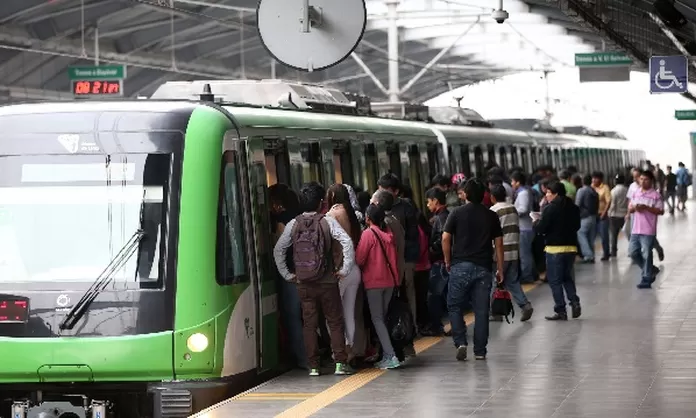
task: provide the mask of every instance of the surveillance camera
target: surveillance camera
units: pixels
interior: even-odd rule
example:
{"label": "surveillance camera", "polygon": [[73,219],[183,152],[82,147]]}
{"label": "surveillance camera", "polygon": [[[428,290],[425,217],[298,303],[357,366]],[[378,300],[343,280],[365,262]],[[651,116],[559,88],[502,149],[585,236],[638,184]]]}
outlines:
{"label": "surveillance camera", "polygon": [[505,22],[505,20],[509,18],[509,13],[506,11],[501,9],[499,10],[494,10],[491,15],[494,20],[499,24],[501,24]]}

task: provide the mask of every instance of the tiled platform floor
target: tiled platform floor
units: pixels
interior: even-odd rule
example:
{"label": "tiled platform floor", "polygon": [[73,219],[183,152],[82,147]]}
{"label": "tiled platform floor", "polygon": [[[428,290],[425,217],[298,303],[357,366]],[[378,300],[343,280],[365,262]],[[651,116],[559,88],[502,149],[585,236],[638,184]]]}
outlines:
{"label": "tiled platform floor", "polygon": [[[584,316],[567,322],[548,322],[542,317],[552,311],[552,300],[548,286],[542,285],[528,293],[535,308],[535,315],[529,323],[492,323],[488,361],[456,362],[450,338],[440,341],[425,351],[408,367],[392,371],[369,371],[347,378],[328,376],[311,379],[299,372],[287,374],[202,416],[207,418],[262,417],[417,417],[617,418],[696,417],[696,210],[661,219],[658,236],[666,252],[665,262],[657,264],[663,269],[652,290],[636,290],[639,274],[638,267],[630,265],[626,252],[627,243],[623,238],[618,259],[592,265],[576,265],[576,276]],[[422,348],[435,342],[430,339],[418,343]]]}

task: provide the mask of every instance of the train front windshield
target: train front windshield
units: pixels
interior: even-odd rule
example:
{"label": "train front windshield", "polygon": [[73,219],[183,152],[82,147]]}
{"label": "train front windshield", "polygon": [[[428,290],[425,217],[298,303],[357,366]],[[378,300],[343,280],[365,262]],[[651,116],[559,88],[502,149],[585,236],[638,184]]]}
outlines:
{"label": "train front windshield", "polygon": [[37,155],[0,157],[0,284],[43,283],[92,283],[140,228],[146,233],[131,257],[113,276],[117,286],[138,288],[138,284],[144,282],[157,283],[160,277],[167,195],[171,158],[170,154],[119,154],[110,156],[98,155]]}

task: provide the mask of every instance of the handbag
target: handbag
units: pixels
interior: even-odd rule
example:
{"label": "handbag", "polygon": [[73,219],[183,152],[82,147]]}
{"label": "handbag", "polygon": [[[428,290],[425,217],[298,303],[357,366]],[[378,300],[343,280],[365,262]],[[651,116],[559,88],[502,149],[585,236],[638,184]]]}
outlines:
{"label": "handbag", "polygon": [[505,289],[502,284],[499,283],[493,295],[493,299],[491,305],[491,315],[504,317],[507,323],[510,323],[509,317],[514,318],[514,307],[512,302],[512,298],[510,292]]}
{"label": "handbag", "polygon": [[382,241],[377,233],[371,229],[380,246],[394,283],[394,291],[387,310],[386,320],[386,324],[390,337],[391,341],[402,344],[408,343],[414,340],[416,333],[415,323],[408,302],[405,298],[405,292],[402,292],[397,280],[396,275],[387,255],[386,250]]}

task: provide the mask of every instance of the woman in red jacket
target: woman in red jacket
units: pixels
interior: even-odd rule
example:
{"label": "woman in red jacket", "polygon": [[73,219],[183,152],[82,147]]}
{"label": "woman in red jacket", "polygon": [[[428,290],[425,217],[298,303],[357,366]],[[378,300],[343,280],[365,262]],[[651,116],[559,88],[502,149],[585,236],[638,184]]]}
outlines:
{"label": "woman in red jacket", "polygon": [[356,262],[362,271],[362,279],[366,292],[370,313],[374,328],[384,352],[383,359],[374,366],[383,369],[391,369],[399,367],[400,363],[395,353],[385,322],[387,310],[395,287],[400,284],[400,276],[397,270],[397,260],[396,245],[392,234],[387,231],[384,221],[385,213],[380,207],[371,204],[366,211],[366,220],[368,227],[362,234],[356,252]]}

